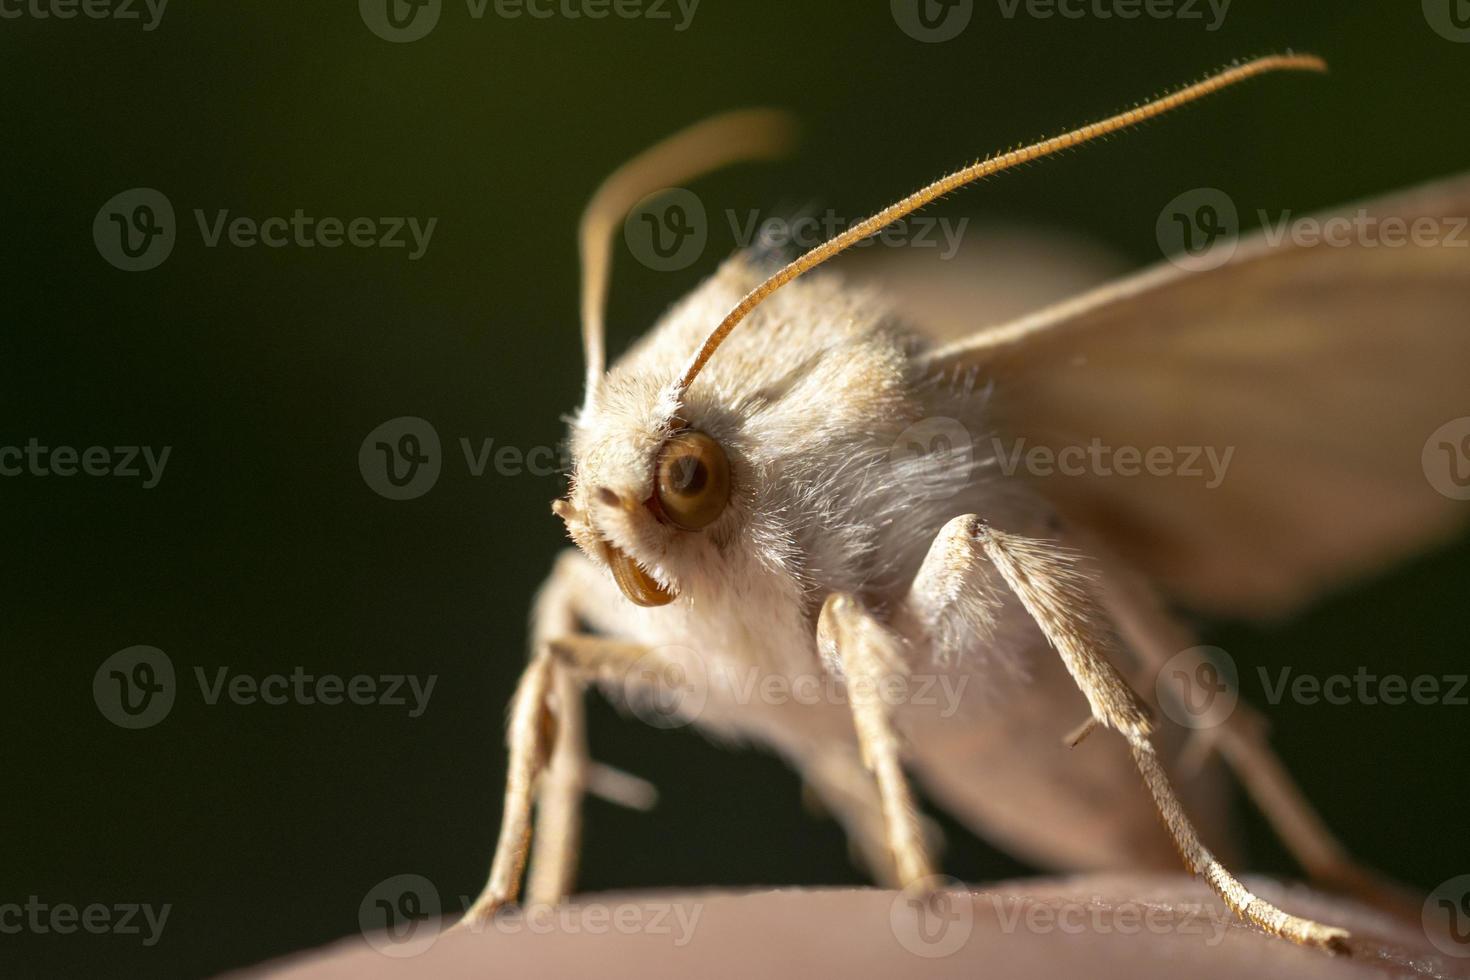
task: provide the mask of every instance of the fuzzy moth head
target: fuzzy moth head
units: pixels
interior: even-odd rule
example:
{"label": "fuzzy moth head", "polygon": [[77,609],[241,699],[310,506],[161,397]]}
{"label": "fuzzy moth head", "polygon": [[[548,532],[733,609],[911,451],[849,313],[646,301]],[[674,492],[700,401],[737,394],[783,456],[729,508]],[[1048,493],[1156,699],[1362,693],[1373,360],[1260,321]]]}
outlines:
{"label": "fuzzy moth head", "polygon": [[[701,398],[691,398],[691,386],[732,332],[774,293],[831,258],[944,195],[986,177],[1125,129],[1255,76],[1278,70],[1324,71],[1326,64],[1314,56],[1286,53],[1239,63],[1166,95],[1069,132],[981,160],[929,184],[798,257],[751,288],[720,318],[699,326],[704,341],[674,356],[688,357],[680,364],[660,364],[660,371],[604,375],[604,311],[614,232],[624,215],[645,195],[736,160],[771,158],[791,145],[793,128],[785,115],[760,109],[728,113],[682,131],[635,158],[604,181],[583,213],[579,240],[583,263],[582,330],[586,369],[586,399],[573,430],[574,477],[571,495],[555,507],[583,552],[607,566],[626,598],[643,607],[671,603],[680,593],[679,573],[692,577],[711,550],[698,539],[731,520],[732,491],[739,485],[740,463],[714,419],[701,419]],[[780,361],[783,351],[765,352],[766,360]],[[676,330],[664,342],[687,339]]]}
{"label": "fuzzy moth head", "polygon": [[660,421],[604,410],[596,411],[574,435],[575,480],[569,497],[553,505],[579,547],[595,561],[605,564],[625,597],[639,606],[661,606],[673,601],[681,591],[676,568],[698,558],[709,543],[696,539],[727,516],[733,484],[729,454],[718,438],[677,418]]}

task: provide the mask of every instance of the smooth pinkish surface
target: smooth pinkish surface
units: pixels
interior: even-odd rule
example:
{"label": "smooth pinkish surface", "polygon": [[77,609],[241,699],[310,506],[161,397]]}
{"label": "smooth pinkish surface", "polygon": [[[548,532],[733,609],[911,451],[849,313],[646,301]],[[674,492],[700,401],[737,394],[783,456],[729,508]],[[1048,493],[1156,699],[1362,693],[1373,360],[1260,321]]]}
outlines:
{"label": "smooth pinkish surface", "polygon": [[1017,980],[1067,977],[1190,980],[1224,977],[1255,980],[1411,976],[1470,978],[1470,959],[1447,955],[1430,942],[1421,924],[1400,922],[1347,901],[1259,879],[1248,884],[1289,911],[1353,930],[1350,956],[1331,956],[1268,937],[1234,920],[1205,885],[1181,876],[1098,875],[1010,882],[952,893],[923,923],[902,893],[869,889],[791,889],[760,891],[661,892],[585,895],[541,921],[512,915],[478,932],[439,932],[434,921],[421,922],[412,938],[394,945],[379,934],[351,937],[334,945],[258,967],[246,975],[295,980],[383,980],[403,978],[569,977],[624,978],[786,978],[996,977]]}

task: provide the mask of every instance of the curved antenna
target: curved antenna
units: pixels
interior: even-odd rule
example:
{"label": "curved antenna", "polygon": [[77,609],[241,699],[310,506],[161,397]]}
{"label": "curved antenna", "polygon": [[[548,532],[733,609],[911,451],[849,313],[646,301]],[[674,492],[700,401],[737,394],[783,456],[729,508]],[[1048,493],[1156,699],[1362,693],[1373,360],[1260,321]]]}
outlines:
{"label": "curved antenna", "polygon": [[986,159],[952,173],[928,185],[808,251],[754,288],[731,310],[698,350],[669,394],[674,406],[729,333],[757,306],[780,287],[844,251],[848,247],[952,191],[1001,171],[1086,143],[1160,115],[1255,76],[1278,70],[1327,71],[1327,65],[1320,57],[1287,53],[1263,57],[1229,67],[1200,81],[1130,109],[1051,138]]}
{"label": "curved antenna", "polygon": [[605,367],[604,319],[615,231],[631,208],[649,193],[688,180],[736,161],[771,159],[784,155],[795,142],[796,126],[791,116],[778,110],[752,109],[723,113],[679,131],[625,163],[603,181],[585,207],[579,224],[579,248],[582,272],[581,293],[581,323],[586,374],[585,405],[590,406]]}

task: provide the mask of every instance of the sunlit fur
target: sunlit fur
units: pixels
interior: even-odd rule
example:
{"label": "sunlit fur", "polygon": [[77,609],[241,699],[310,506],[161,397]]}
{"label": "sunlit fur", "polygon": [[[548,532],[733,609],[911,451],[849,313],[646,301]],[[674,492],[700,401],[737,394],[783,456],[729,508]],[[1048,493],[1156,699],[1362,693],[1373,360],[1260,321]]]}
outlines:
{"label": "sunlit fur", "polygon": [[724,516],[701,532],[686,532],[660,522],[643,504],[652,494],[655,455],[672,428],[667,386],[712,323],[767,271],[738,256],[679,304],[608,372],[594,407],[575,419],[572,430],[573,484],[569,530],[585,554],[601,564],[600,537],[626,551],[681,597],[676,605],[638,617],[648,627],[640,639],[668,642],[685,631],[671,627],[680,615],[702,620],[701,635],[725,637],[723,653],[778,668],[811,654],[816,609],[829,591],[852,592],[881,611],[901,596],[944,520],[973,507],[991,483],[985,462],[947,474],[955,493],[934,487],[932,476],[889,458],[900,432],[921,419],[936,416],[958,417],[978,437],[983,398],[961,377],[922,376],[912,361],[926,343],[898,322],[880,297],[829,274],[812,275],[776,294],[722,347],[677,408],[683,422],[711,434],[729,454],[734,493]]}

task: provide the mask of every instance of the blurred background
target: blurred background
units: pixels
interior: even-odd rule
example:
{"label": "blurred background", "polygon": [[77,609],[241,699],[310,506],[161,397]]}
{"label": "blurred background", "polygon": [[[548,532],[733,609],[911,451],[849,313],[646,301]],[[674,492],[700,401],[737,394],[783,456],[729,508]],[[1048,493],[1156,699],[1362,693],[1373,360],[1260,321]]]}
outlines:
{"label": "blurred background", "polygon": [[[0,975],[198,977],[356,933],[364,896],[394,874],[424,875],[451,911],[481,886],[498,824],[504,768],[503,710],[524,660],[528,603],[564,540],[547,506],[565,484],[546,462],[580,396],[574,225],[587,195],[608,171],[662,135],[717,110],[746,105],[788,106],[805,122],[803,146],[789,161],[730,169],[694,185],[710,214],[707,245],[679,269],[654,269],[618,244],[609,320],[614,355],[736,247],[725,212],[827,210],[855,219],[970,158],[1110,112],[1239,57],[1292,47],[1325,55],[1333,74],[1260,81],[1142,130],[1007,176],[941,203],[934,215],[1084,234],[1140,267],[1161,258],[1154,223],[1167,202],[1196,187],[1225,189],[1250,227],[1257,209],[1302,214],[1470,168],[1470,48],[1456,1],[1190,4],[1191,18],[1044,17],[991,0],[928,33],[896,1],[645,3],[642,17],[511,17],[458,0],[398,10],[397,28],[377,3],[115,6],[108,18],[48,16],[49,0],[0,7],[0,130],[5,134],[0,446],[105,447],[112,470],[128,462],[116,446],[171,450],[153,485],[141,450],[137,475],[0,478],[0,651],[8,668],[0,744],[0,903],[171,907],[159,934],[0,932]],[[1240,663],[1244,698],[1269,710],[1279,751],[1330,822],[1367,863],[1426,890],[1470,868],[1463,818],[1465,706],[1267,705],[1254,667],[1287,664],[1302,672],[1464,673],[1470,640],[1463,599],[1470,547],[1464,540],[1278,625],[1207,624],[1205,636]],[[627,720],[594,695],[589,720],[595,756],[656,782],[663,798],[651,815],[588,803],[583,888],[860,883],[837,825],[803,810],[799,782],[777,759]],[[209,702],[195,676],[215,680],[238,675],[409,675],[435,685],[420,713],[406,684],[403,705]],[[404,494],[366,478],[358,453],[370,431],[405,415],[428,421],[441,442],[438,480]],[[297,209],[378,239],[411,216],[404,247],[247,247],[219,221],[293,216]],[[1031,871],[940,817],[950,832],[945,871],[975,882]],[[120,715],[111,674],[158,685],[172,667],[171,705]],[[1259,819],[1241,803],[1252,869],[1297,874]],[[528,471],[494,461],[476,476],[460,444],[518,451]],[[154,660],[103,661],[140,644],[166,655]]]}

